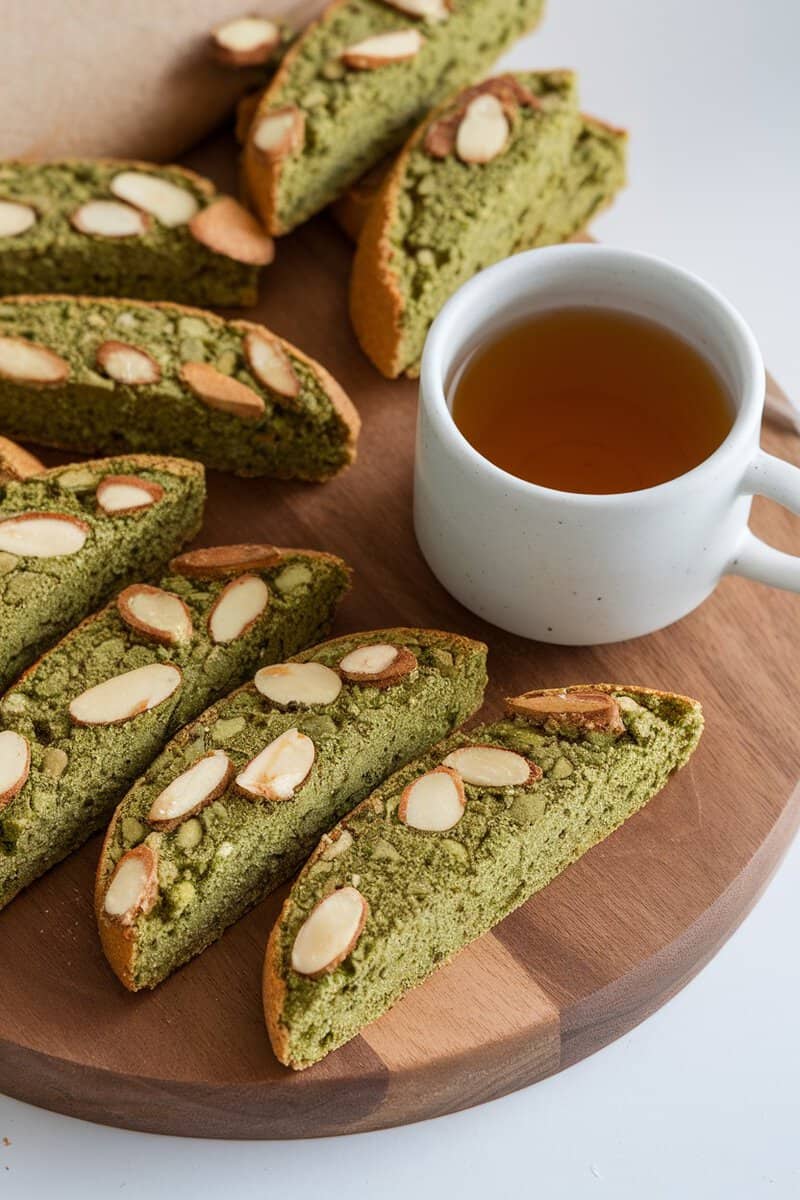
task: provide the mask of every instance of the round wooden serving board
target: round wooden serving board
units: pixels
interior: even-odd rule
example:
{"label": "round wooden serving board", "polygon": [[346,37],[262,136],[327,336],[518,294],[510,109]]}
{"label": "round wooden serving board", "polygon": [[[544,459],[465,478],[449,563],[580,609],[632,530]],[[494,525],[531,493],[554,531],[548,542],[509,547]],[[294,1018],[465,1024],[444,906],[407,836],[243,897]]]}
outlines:
{"label": "round wooden serving board", "polygon": [[[107,967],[96,936],[90,901],[100,838],[48,874],[0,914],[0,1090],[47,1108],[111,1125],[172,1134],[243,1138],[289,1138],[357,1132],[409,1122],[464,1108],[534,1082],[584,1057],[636,1025],[691,979],[740,922],[761,892],[790,840],[800,817],[796,683],[800,671],[799,598],[730,577],[707,604],[678,625],[646,639],[608,647],[572,649],[532,644],[483,624],[451,599],[431,576],[416,547],[410,518],[416,385],[381,381],[355,345],[345,314],[350,249],[343,236],[323,217],[280,245],[257,317],[325,362],[353,396],[365,420],[358,464],[328,486],[298,486],[211,476],[203,544],[244,540],[323,548],[339,553],[355,568],[355,587],[340,611],[336,632],[402,624],[454,629],[489,642],[491,683],[483,716],[496,716],[503,695],[541,686],[600,681],[644,684],[697,696],[705,706],[708,729],[693,760],[645,810],[348,1045],[308,1071],[296,1075],[275,1062],[263,1025],[259,983],[265,942],[283,895],[273,896],[152,994],[128,995]],[[800,551],[799,523],[777,506],[756,503],[755,529],[781,548]],[[797,461],[797,439],[767,429],[767,448]]]}

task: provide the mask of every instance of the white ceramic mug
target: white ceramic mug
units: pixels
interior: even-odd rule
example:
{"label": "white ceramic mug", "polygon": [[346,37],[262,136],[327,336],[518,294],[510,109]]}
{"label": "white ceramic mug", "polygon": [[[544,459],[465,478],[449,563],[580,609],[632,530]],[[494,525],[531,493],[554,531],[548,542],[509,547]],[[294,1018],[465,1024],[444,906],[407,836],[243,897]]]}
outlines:
{"label": "white ceramic mug", "polygon": [[[764,366],[755,338],[739,314],[718,292],[692,274],[651,256],[601,246],[576,244],[524,252],[485,270],[460,289],[444,307],[429,333],[422,360],[413,513],[419,546],[438,579],[465,607],[506,630],[541,641],[578,645],[610,642],[646,634],[676,621],[702,603],[725,573],[737,573],[770,585],[800,592],[800,559],[775,550],[754,536],[747,525],[753,495],[758,492],[800,513],[800,470],[758,448],[765,384]],[[533,312],[565,306],[595,306],[633,312],[670,328],[701,351],[725,380],[736,410],[733,425],[722,445],[700,465],[671,481],[637,492],[603,495],[560,492],[519,479],[489,462],[467,441],[454,422],[447,399],[455,374],[474,348]]]}

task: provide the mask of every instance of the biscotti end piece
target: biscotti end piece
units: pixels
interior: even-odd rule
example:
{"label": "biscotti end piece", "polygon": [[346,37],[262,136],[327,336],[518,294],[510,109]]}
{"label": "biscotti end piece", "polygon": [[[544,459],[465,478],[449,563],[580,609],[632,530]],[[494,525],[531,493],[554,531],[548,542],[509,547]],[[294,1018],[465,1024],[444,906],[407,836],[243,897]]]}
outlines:
{"label": "biscotti end piece", "polygon": [[272,241],[235,199],[220,195],[210,181],[182,167],[123,160],[97,159],[44,162],[0,161],[0,295],[59,292],[246,307],[257,302],[259,269],[272,259]]}
{"label": "biscotti end piece", "polygon": [[[470,639],[438,631],[397,628],[340,637],[256,672],[253,683],[226,698],[181,732],[119,805],[107,836],[97,876],[96,905],[100,932],[108,959],[124,985],[132,990],[154,986],[210,943],[231,923],[296,871],[323,833],[387,775],[466,719],[480,704],[486,680],[486,646]],[[159,891],[153,906],[122,926],[105,904],[110,883],[121,856],[141,845],[151,846],[159,861]],[[290,588],[304,586],[298,567],[289,567],[275,585]],[[209,757],[220,750],[227,756],[228,764]]]}
{"label": "biscotti end piece", "polygon": [[[205,497],[204,471],[199,463],[144,454],[91,461],[55,468],[6,485],[0,505],[0,661],[0,687],[5,688],[43,650],[130,580],[151,578],[199,529]],[[123,477],[127,480],[126,496],[137,495],[137,505],[125,511],[107,512],[99,501],[105,482]]]}
{"label": "biscotti end piece", "polygon": [[[636,686],[584,684],[525,695],[524,699],[542,698],[539,706],[517,707],[513,716],[453,736],[391,777],[323,839],[294,884],[269,939],[264,968],[264,1007],[268,1033],[279,1061],[297,1070],[308,1067],[356,1034],[471,941],[487,931],[645,805],[692,755],[704,727],[700,705],[692,699]],[[606,713],[603,727],[589,727],[586,715]],[[548,722],[540,720],[549,703]]]}
{"label": "biscotti end piece", "polygon": [[44,464],[31,453],[7,438],[0,436],[0,487],[10,482],[24,480],[45,470]]}
{"label": "biscotti end piece", "polygon": [[[264,666],[326,636],[339,600],[349,584],[349,570],[339,558],[321,552],[254,546],[244,562],[238,546],[205,549],[206,558],[227,562],[227,572],[197,572],[192,554],[176,559],[157,584],[131,583],[107,607],[86,620],[34,664],[0,701],[0,725],[25,742],[31,769],[20,787],[20,757],[13,744],[0,747],[0,906],[107,823],[115,805],[178,729]],[[153,815],[152,830],[163,834],[213,800],[230,773],[223,761],[224,734],[236,731],[231,724],[219,726],[208,753],[215,756],[178,796],[174,792]],[[127,848],[139,847],[139,823],[124,820],[121,830]],[[119,909],[119,886],[112,907],[117,921],[128,908]]]}
{"label": "biscotti end piece", "polygon": [[271,234],[285,234],[342,194],[353,182],[403,142],[424,113],[453,90],[482,75],[515,39],[535,25],[541,14],[543,0],[459,0],[458,4],[403,5],[374,0],[335,0],[294,43],[260,101],[247,132],[243,161],[247,191]]}
{"label": "biscotti end piece", "polygon": [[215,468],[246,476],[266,475],[319,482],[331,477],[354,461],[360,424],[356,410],[340,386],[321,365],[262,326],[243,321],[229,321],[209,312],[172,304],[62,296],[12,297],[0,302],[0,402],[5,430],[25,439],[84,452],[113,451],[124,445],[137,450],[186,455]]}

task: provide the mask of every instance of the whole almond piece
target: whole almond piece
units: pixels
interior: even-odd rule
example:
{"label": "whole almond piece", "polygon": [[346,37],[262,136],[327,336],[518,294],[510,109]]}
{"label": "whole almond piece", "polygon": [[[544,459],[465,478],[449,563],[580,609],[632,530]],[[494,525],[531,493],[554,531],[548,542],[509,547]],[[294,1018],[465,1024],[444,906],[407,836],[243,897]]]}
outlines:
{"label": "whole almond piece", "polygon": [[355,887],[347,886],[332,892],[317,903],[296,935],[291,954],[291,967],[298,973],[311,978],[316,978],[335,969],[353,950],[364,928],[368,913],[368,904],[364,897]]}
{"label": "whole almond piece", "polygon": [[233,773],[233,766],[226,753],[216,750],[200,758],[162,790],[153,802],[147,816],[148,822],[160,831],[169,832],[173,830],[187,818],[196,814],[221,795],[226,789]]}
{"label": "whole almond piece", "polygon": [[502,748],[485,745],[461,747],[446,756],[443,763],[457,772],[465,783],[485,787],[504,787],[529,785],[542,777],[542,770],[519,753]]}
{"label": "whole almond piece", "polygon": [[148,912],[152,908],[158,893],[157,857],[153,849],[144,843],[123,854],[115,868],[105,894],[103,908],[105,915],[125,925],[130,925],[139,914]]}
{"label": "whole almond piece", "polygon": [[197,199],[189,190],[161,177],[138,171],[126,171],[115,175],[111,180],[110,189],[115,196],[138,209],[151,214],[163,225],[171,228],[186,224],[196,213],[199,207]]}
{"label": "whole almond piece", "polygon": [[26,738],[14,730],[0,731],[0,811],[19,793],[28,778],[30,767],[30,749]]}
{"label": "whole almond piece", "polygon": [[465,809],[466,801],[462,779],[457,771],[445,766],[440,766],[420,777],[407,786],[402,794],[398,810],[398,819],[409,827],[426,832],[442,832],[452,828],[460,821]]}
{"label": "whole almond piece", "polygon": [[252,145],[269,161],[274,161],[295,153],[303,147],[305,135],[305,116],[302,110],[292,105],[275,109],[257,119],[251,129]]}
{"label": "whole almond piece", "polygon": [[184,643],[190,640],[193,634],[192,618],[188,608],[180,597],[163,589],[144,584],[134,584],[124,589],[117,598],[118,613],[128,626],[161,644],[170,645]]}
{"label": "whole almond piece", "polygon": [[384,66],[413,59],[421,50],[424,40],[417,29],[403,29],[371,36],[346,48],[341,54],[342,61],[350,68],[360,70],[376,69]]}
{"label": "whole almond piece", "polygon": [[576,730],[609,732],[617,735],[625,731],[616,700],[608,693],[586,689],[576,689],[559,692],[530,692],[517,697],[508,698],[506,702],[510,711],[537,725]]}
{"label": "whole almond piece", "polygon": [[161,375],[160,367],[153,357],[146,351],[138,347],[118,341],[111,340],[100,344],[96,354],[96,360],[101,369],[111,378],[118,382],[129,385],[144,385],[159,382]]}
{"label": "whole almond piece", "polygon": [[209,407],[232,415],[246,421],[257,421],[265,412],[264,399],[253,390],[232,377],[225,375],[208,363],[185,363],[180,369],[180,376],[199,399]]}
{"label": "whole almond piece", "polygon": [[245,633],[267,609],[270,596],[269,588],[260,577],[253,575],[243,575],[226,585],[215,602],[208,619],[208,628],[211,639],[215,644],[229,644]]}
{"label": "whole almond piece", "polygon": [[341,691],[342,685],[340,676],[330,668],[318,662],[295,663],[289,662],[261,668],[255,675],[254,682],[257,690],[273,703],[285,707],[291,706],[328,705],[336,700]]}
{"label": "whole almond piece", "polygon": [[251,370],[262,384],[283,397],[295,399],[301,391],[301,385],[287,354],[276,340],[255,330],[249,330],[244,339],[244,352]]}
{"label": "whole almond piece", "polygon": [[30,205],[14,201],[0,199],[0,238],[15,237],[25,233],[36,224],[38,217],[36,210]]}
{"label": "whole almond piece", "polygon": [[360,646],[344,656],[339,663],[339,669],[344,678],[351,682],[384,688],[398,682],[417,668],[417,660],[414,654],[406,648],[386,643],[376,643]]}
{"label": "whole almond piece", "polygon": [[131,475],[107,476],[97,485],[96,498],[99,508],[108,515],[126,515],[137,512],[159,502],[164,497],[164,489],[160,484]]}
{"label": "whole almond piece", "polygon": [[72,699],[69,705],[69,715],[74,724],[84,726],[119,724],[156,707],[165,701],[177,690],[181,682],[181,671],[172,664],[160,663],[152,663],[112,677],[90,688]]}
{"label": "whole almond piece", "polygon": [[207,547],[190,551],[173,559],[169,569],[188,578],[207,579],[220,578],[233,574],[239,574],[247,570],[264,570],[276,565],[282,561],[282,552],[277,548],[268,544],[238,544],[225,546]]}
{"label": "whole almond piece", "polygon": [[125,238],[141,236],[147,232],[151,223],[149,215],[129,205],[117,201],[95,200],[84,203],[70,216],[70,222],[76,231],[92,236],[111,238]]}
{"label": "whole almond piece", "polygon": [[237,67],[260,65],[266,63],[281,43],[281,33],[277,24],[267,18],[256,16],[242,16],[228,21],[216,27],[211,34],[212,51],[216,60],[225,65]]}
{"label": "whole almond piece", "polygon": [[237,788],[247,796],[269,800],[283,800],[290,799],[307,778],[313,766],[316,754],[313,740],[296,728],[291,728],[273,740],[253,759],[246,766],[236,779]]}
{"label": "whole almond piece", "polygon": [[232,197],[221,197],[204,208],[189,221],[189,231],[196,240],[214,252],[245,264],[259,266],[270,264],[274,257],[274,242],[251,213]]}
{"label": "whole almond piece", "polygon": [[89,532],[89,525],[72,515],[47,512],[29,512],[0,521],[0,550],[20,557],[49,558],[74,554],[83,547]]}
{"label": "whole almond piece", "polygon": [[492,94],[488,93],[479,96],[470,102],[458,127],[455,144],[456,155],[464,162],[470,164],[485,164],[501,154],[507,144],[510,132],[510,125],[501,100]]}
{"label": "whole almond piece", "polygon": [[0,341],[0,377],[21,383],[41,385],[57,385],[65,381],[70,373],[69,364],[57,354],[43,346],[22,338],[1,336]]}

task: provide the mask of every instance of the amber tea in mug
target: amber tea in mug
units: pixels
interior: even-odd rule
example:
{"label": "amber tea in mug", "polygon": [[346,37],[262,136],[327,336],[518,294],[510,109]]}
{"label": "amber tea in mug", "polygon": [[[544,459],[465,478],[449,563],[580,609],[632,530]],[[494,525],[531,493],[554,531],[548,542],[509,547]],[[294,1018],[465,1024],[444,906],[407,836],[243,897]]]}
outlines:
{"label": "amber tea in mug", "polygon": [[455,378],[451,394],[453,419],[469,443],[489,461],[519,478],[560,491],[597,494],[622,493],[651,487],[681,476],[704,461],[721,445],[731,428],[735,412],[727,390],[713,366],[692,345],[662,325],[621,310],[572,307],[537,312],[486,341],[469,356]]}

